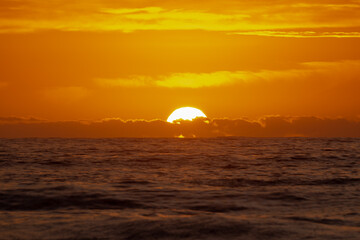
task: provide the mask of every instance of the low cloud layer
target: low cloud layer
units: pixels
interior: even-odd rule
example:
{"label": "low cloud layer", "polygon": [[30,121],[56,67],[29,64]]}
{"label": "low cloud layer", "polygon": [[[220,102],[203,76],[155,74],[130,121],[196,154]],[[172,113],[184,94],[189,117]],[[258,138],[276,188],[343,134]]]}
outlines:
{"label": "low cloud layer", "polygon": [[106,119],[101,121],[91,122],[80,121],[52,122],[31,118],[30,119],[9,117],[5,118],[0,118],[0,137],[5,138],[40,137],[90,138],[115,137],[176,137],[183,136],[187,138],[198,137],[222,137],[233,136],[256,137],[360,137],[360,120],[353,121],[341,118],[334,119],[311,117],[285,117],[273,116],[271,117],[265,117],[257,121],[252,121],[244,119],[211,119],[213,120],[199,118],[193,121],[182,121],[177,124],[173,124],[160,120],[144,121],[146,120],[137,120],[125,121],[118,119]]}

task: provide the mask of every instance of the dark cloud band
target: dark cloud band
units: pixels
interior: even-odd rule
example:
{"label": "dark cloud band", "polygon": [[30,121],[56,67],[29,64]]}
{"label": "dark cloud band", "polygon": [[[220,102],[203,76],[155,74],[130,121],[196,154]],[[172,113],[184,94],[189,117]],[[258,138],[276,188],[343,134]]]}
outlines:
{"label": "dark cloud band", "polygon": [[15,118],[3,118],[0,122],[0,137],[5,138],[40,137],[90,138],[117,137],[176,137],[181,135],[185,137],[216,137],[233,136],[256,137],[360,137],[360,121],[353,121],[341,118],[335,119],[312,117],[265,117],[258,121],[252,121],[241,119],[219,119],[205,120],[200,118],[193,121],[184,121],[179,124],[173,124],[160,120],[147,121],[143,120],[126,121],[115,119],[106,120],[95,122],[82,122],[78,121],[56,122],[49,122],[41,120],[33,121],[34,120]]}

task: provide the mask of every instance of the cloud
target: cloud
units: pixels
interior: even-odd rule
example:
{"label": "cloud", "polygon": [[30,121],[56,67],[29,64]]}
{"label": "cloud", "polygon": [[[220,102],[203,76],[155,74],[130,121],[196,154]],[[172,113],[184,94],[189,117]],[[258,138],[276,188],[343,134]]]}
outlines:
{"label": "cloud", "polygon": [[37,118],[31,117],[0,117],[0,124],[12,124],[17,123],[15,124],[22,123],[20,124],[29,123],[33,123],[38,122],[36,123],[42,122],[46,122],[44,121],[46,120]]}
{"label": "cloud", "polygon": [[131,76],[127,78],[121,78],[109,79],[103,78],[95,79],[95,83],[103,87],[154,87],[152,86],[170,88],[191,88],[214,87],[238,84],[246,84],[270,82],[277,82],[284,81],[288,82],[301,81],[315,81],[338,82],[342,78],[342,82],[357,78],[360,74],[360,61],[356,60],[352,61],[324,62],[309,62],[301,63],[296,69],[272,70],[250,71],[222,71],[207,73],[176,73],[154,77],[141,75]]}
{"label": "cloud", "polygon": [[[359,1],[296,1],[235,1],[231,0],[199,2],[189,1],[134,1],[102,1],[98,0],[86,1],[70,1],[66,0],[52,1],[26,0],[6,1],[0,5],[0,32],[15,32],[45,30],[80,31],[115,31],[130,32],[140,30],[195,30],[218,31],[243,31],[249,34],[287,36],[307,36],[309,33],[289,33],[278,30],[294,28],[309,28],[314,29],[328,27],[348,28],[360,26],[360,18],[358,13],[360,9]],[[339,31],[323,35],[328,37],[351,36],[357,36],[358,34]]]}
{"label": "cloud", "polygon": [[98,78],[93,81],[98,85],[104,87],[139,87],[152,86],[154,85],[154,81],[152,77],[146,76],[132,76],[128,78],[114,78],[116,79]]}
{"label": "cloud", "polygon": [[222,72],[206,73],[192,74],[194,73],[179,73],[173,74],[168,77],[157,80],[155,83],[158,86],[163,87],[174,88],[172,87],[190,88],[211,87],[231,84],[235,79],[240,79],[242,74],[223,71]]}
{"label": "cloud", "polygon": [[95,82],[99,85],[105,87],[107,86],[112,87],[116,86],[127,87],[140,87],[153,86],[171,88],[177,87],[180,88],[190,88],[211,87],[232,84],[236,79],[240,79],[242,76],[242,72],[235,72],[219,71],[221,72],[205,73],[174,73],[170,75],[153,77],[147,76],[133,76],[128,78],[108,79],[95,79]]}
{"label": "cloud", "polygon": [[146,120],[133,120],[125,121],[117,119],[107,119],[102,121],[88,122],[75,121],[61,122],[52,122],[23,119],[18,118],[14,120],[6,121],[0,121],[0,137],[7,138],[32,137],[67,137],[71,138],[76,137],[80,138],[83,137],[95,138],[108,137],[177,137],[181,135],[187,137],[220,137],[233,136],[256,137],[360,137],[360,120],[352,121],[342,118],[332,119],[328,118],[308,117],[292,117],[271,116],[262,118],[258,121],[252,121],[244,119],[215,119],[209,120],[200,118],[193,121],[181,121],[180,124],[173,124],[160,120],[144,121]]}
{"label": "cloud", "polygon": [[354,31],[345,32],[343,31],[322,31],[324,32],[316,31],[296,31],[291,30],[287,31],[254,31],[234,32],[229,34],[238,35],[258,36],[277,37],[298,38],[359,38],[360,36],[360,32]]}
{"label": "cloud", "polygon": [[84,98],[88,96],[89,92],[86,88],[74,86],[70,86],[72,87],[62,87],[50,89],[47,89],[44,93],[44,95],[47,99],[55,101],[69,102],[77,101]]}

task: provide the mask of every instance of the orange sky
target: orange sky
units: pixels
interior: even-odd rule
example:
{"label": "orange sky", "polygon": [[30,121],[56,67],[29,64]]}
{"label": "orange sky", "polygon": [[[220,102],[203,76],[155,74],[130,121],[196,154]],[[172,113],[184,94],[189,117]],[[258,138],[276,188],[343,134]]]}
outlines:
{"label": "orange sky", "polygon": [[292,116],[339,117],[357,119],[360,115],[360,1],[321,0],[266,0],[244,1],[233,0],[211,1],[157,1],[135,0],[130,1],[102,0],[82,0],[78,1],[62,0],[0,0],[0,117],[34,117],[53,121],[66,120],[94,120],[114,117],[122,119],[165,119],[177,107],[190,106],[201,108],[209,118],[246,118],[255,119],[269,115]]}

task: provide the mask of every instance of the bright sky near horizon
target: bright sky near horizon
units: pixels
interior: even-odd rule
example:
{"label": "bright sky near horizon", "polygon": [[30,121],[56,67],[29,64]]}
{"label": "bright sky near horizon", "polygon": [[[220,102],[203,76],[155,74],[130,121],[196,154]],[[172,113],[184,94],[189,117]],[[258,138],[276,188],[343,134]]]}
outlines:
{"label": "bright sky near horizon", "polygon": [[236,118],[247,117],[254,119],[268,115],[360,118],[360,0],[262,0],[246,1],[230,0],[184,1],[114,0],[51,0],[0,0],[0,116],[33,117],[55,121],[63,120],[100,119],[114,117],[124,119],[166,119],[172,111],[179,107],[188,106],[199,108],[210,118]]}

